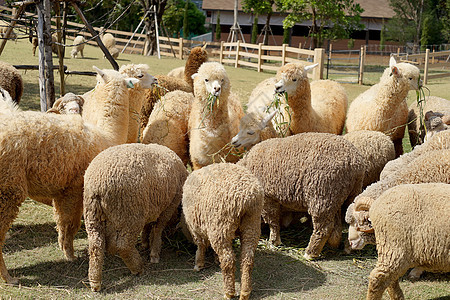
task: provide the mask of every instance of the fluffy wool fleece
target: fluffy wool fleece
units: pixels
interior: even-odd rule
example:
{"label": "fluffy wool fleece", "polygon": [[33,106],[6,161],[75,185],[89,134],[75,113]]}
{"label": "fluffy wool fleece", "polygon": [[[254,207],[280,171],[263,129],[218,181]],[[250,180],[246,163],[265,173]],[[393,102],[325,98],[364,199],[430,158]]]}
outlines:
{"label": "fluffy wool fleece", "polygon": [[174,91],[168,93],[157,102],[149,118],[149,122],[143,132],[142,139],[142,143],[146,144],[155,143],[166,146],[175,152],[182,160],[185,165],[189,162],[188,145],[188,119],[191,109],[191,105],[194,100],[193,94],[181,91]]}
{"label": "fluffy wool fleece", "polygon": [[420,72],[417,67],[407,63],[398,63],[386,69],[380,79],[380,82],[358,96],[350,105],[347,114],[346,126],[347,132],[359,130],[369,130],[380,131],[390,136],[395,143],[397,157],[403,153],[401,141],[404,135],[405,127],[407,122],[408,110],[405,99],[411,89],[418,89],[420,77]]}
{"label": "fluffy wool fleece", "polygon": [[[238,157],[230,153],[230,147],[226,147],[231,141],[232,137],[238,133],[239,129],[239,120],[243,115],[243,110],[238,101],[235,94],[231,93],[231,84],[224,67],[218,63],[204,63],[199,69],[197,75],[194,80],[194,92],[195,98],[191,110],[188,123],[190,144],[189,152],[194,169],[199,168],[224,159],[229,162],[234,162],[238,160]],[[210,112],[206,107],[207,100],[209,96],[209,92],[206,85],[215,81],[219,82],[221,91]]]}
{"label": "fluffy wool fleece", "polygon": [[220,163],[207,166],[190,174],[183,188],[183,211],[187,225],[198,248],[196,258],[196,271],[204,267],[204,257],[206,248],[210,244],[214,250],[218,254],[224,280],[225,298],[231,298],[235,293],[235,256],[233,251],[232,242],[235,236],[239,233],[241,245],[241,284],[240,299],[248,299],[251,289],[251,274],[253,266],[254,255],[260,235],[261,211],[264,198],[264,191],[257,178],[243,167],[232,164]]}
{"label": "fluffy wool fleece", "polygon": [[13,101],[19,104],[23,93],[23,81],[19,71],[10,64],[9,63],[0,61],[0,74],[1,72],[0,80],[0,87],[8,91]]}
{"label": "fluffy wool fleece", "polygon": [[341,134],[344,126],[348,102],[346,91],[339,83],[329,80],[322,80],[314,81],[310,84],[307,76],[307,72],[302,64],[289,63],[277,70],[276,81],[284,80],[284,86],[289,85],[295,86],[295,91],[288,91],[288,102],[292,112],[292,118],[290,130],[292,134],[304,132],[327,132],[337,134]]}
{"label": "fluffy wool fleece", "polygon": [[264,188],[266,198],[263,210],[264,221],[271,227],[271,241],[277,244],[281,243],[279,235],[280,205],[295,211],[307,212],[311,214],[314,230],[305,253],[311,257],[318,257],[327,240],[334,246],[338,245],[341,238],[341,207],[344,203],[349,204],[361,191],[365,168],[365,163],[363,158],[352,144],[340,136],[323,133],[302,133],[290,137],[266,140],[254,146],[238,164],[247,167],[260,181]]}
{"label": "fluffy wool fleece", "polygon": [[450,190],[450,184],[429,183],[431,184],[401,185],[391,189],[381,195],[371,208],[369,214],[375,231],[378,255],[377,265],[370,275],[367,299],[380,299],[386,287],[392,284],[395,288],[388,288],[390,296],[400,300],[404,297],[398,283],[398,278],[404,274],[408,269],[419,266],[431,271],[450,272],[450,236],[448,232],[450,225],[450,204],[449,200]]}
{"label": "fluffy wool fleece", "polygon": [[202,47],[196,47],[192,49],[186,62],[184,72],[184,79],[193,89],[193,82],[192,75],[196,73],[201,65],[208,60],[208,54],[206,50],[206,45]]}
{"label": "fluffy wool fleece", "polygon": [[[139,235],[144,229],[143,241],[151,246],[150,258],[152,262],[158,262],[161,246],[161,233],[181,202],[183,184],[188,174],[184,165],[174,152],[166,147],[157,144],[145,145],[136,143],[116,146],[105,150],[94,159],[86,171],[84,186],[84,214],[89,243],[89,277],[93,290],[100,290],[100,285],[104,251],[114,254],[119,254],[133,274],[142,273],[143,263],[139,253],[134,247]],[[155,221],[151,232],[144,226]]]}
{"label": "fluffy wool fleece", "polygon": [[[408,120],[408,131],[410,142],[413,147],[422,142],[420,141],[424,141],[425,135],[425,129],[420,126],[421,121],[417,118],[420,118],[419,108],[417,102],[413,102],[409,107]],[[450,117],[450,101],[446,99],[434,96],[425,96],[422,108],[424,114],[429,111],[438,112]],[[422,120],[422,124],[425,122]]]}

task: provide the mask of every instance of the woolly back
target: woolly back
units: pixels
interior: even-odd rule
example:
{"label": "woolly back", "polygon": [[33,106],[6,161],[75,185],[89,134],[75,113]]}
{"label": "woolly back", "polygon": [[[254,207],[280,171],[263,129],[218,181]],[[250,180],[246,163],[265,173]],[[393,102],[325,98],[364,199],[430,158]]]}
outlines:
{"label": "woolly back", "polygon": [[204,47],[196,47],[191,50],[191,51],[185,65],[184,74],[184,78],[187,83],[192,87],[193,87],[193,82],[192,75],[196,73],[201,65],[208,60],[208,54]]}
{"label": "woolly back", "polygon": [[113,143],[118,144],[125,143],[127,139],[129,116],[129,96],[126,83],[126,77],[115,70],[103,70],[104,76],[97,75],[97,84],[84,106],[83,120],[96,126],[102,130],[105,136],[109,138]]}

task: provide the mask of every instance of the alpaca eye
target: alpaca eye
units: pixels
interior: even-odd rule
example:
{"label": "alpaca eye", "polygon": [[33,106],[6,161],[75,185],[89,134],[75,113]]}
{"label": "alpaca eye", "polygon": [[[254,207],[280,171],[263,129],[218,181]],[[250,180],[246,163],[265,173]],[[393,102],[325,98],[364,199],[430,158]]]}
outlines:
{"label": "alpaca eye", "polygon": [[293,79],[293,82],[296,82],[297,80],[298,79]]}
{"label": "alpaca eye", "polygon": [[145,76],[141,74],[136,77],[139,78],[139,79],[144,77]]}
{"label": "alpaca eye", "polygon": [[256,133],[253,131],[248,131],[247,134],[249,135],[253,135]]}
{"label": "alpaca eye", "polygon": [[413,80],[412,76],[411,78],[410,76],[409,80]]}
{"label": "alpaca eye", "polygon": [[208,82],[210,80],[206,79],[205,78],[205,82]]}

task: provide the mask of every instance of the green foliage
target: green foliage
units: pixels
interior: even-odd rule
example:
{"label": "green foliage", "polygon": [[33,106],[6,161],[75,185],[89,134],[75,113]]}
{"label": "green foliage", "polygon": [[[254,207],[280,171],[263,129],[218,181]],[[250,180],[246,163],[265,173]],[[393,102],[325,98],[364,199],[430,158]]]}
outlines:
{"label": "green foliage", "polygon": [[382,52],[385,48],[386,36],[386,27],[384,23],[384,18],[382,21],[382,28],[380,34],[380,49]]}
{"label": "green foliage", "polygon": [[288,45],[290,44],[291,36],[291,29],[289,28],[283,28],[283,44],[288,44]]}
{"label": "green foliage", "polygon": [[[395,11],[395,16],[388,22],[389,38],[401,42],[413,41],[416,46],[419,43],[425,5],[430,1],[427,0],[391,0],[389,1],[391,8]],[[399,26],[396,29],[395,26]]]}
{"label": "green foliage", "polygon": [[360,21],[360,16],[363,10],[359,4],[352,0],[330,0],[326,1],[316,0],[276,0],[276,4],[282,12],[289,12],[288,16],[283,20],[283,28],[291,28],[296,24],[309,19],[312,23],[309,36],[313,38],[314,47],[321,47],[325,39],[335,40],[349,37],[352,31],[364,28]]}
{"label": "green foliage", "polygon": [[348,45],[347,43],[348,49],[352,49],[354,48],[355,40],[351,38],[351,39],[348,40]]}
{"label": "green foliage", "polygon": [[219,41],[221,38],[221,33],[220,16],[220,10],[217,15],[217,19],[215,31],[215,35],[216,41]]}
{"label": "green foliage", "polygon": [[242,0],[242,8],[244,12],[248,13],[252,13],[258,15],[268,14],[272,14],[273,12],[272,8],[275,3],[275,0]]}
{"label": "green foliage", "polygon": [[259,17],[255,16],[253,26],[252,24],[252,29],[251,42],[252,44],[256,44],[258,36],[258,18]]}
{"label": "green foliage", "polygon": [[442,32],[441,30],[443,40],[447,43],[449,43],[450,41],[450,0],[442,1],[442,2],[440,6],[440,10],[442,11],[441,23],[442,21]]}
{"label": "green foliage", "polygon": [[394,17],[386,23],[386,40],[397,41],[403,44],[410,41],[414,39],[415,32],[414,27],[414,21],[408,21],[402,20],[398,17]]}
{"label": "green foliage", "polygon": [[421,42],[421,49],[424,50],[426,49],[427,45],[440,44],[443,42],[442,35],[441,37],[442,26],[441,22],[437,21],[436,18],[437,16],[432,13],[428,13],[424,18],[422,29]]}
{"label": "green foliage", "polygon": [[[202,12],[198,10],[197,6],[193,3],[189,1],[186,2],[182,0],[169,0],[167,3],[165,12],[162,18],[165,25],[170,35],[180,37],[180,33],[185,24],[184,25],[184,20],[187,20],[188,35],[183,34],[183,37],[188,38],[192,36],[198,35],[206,33],[205,22],[205,17]],[[185,17],[186,7],[188,7],[187,12],[187,17]]]}
{"label": "green foliage", "polygon": [[189,4],[189,0],[186,0],[184,9],[183,20],[183,36],[184,38],[188,38],[189,37],[188,20],[188,14]]}

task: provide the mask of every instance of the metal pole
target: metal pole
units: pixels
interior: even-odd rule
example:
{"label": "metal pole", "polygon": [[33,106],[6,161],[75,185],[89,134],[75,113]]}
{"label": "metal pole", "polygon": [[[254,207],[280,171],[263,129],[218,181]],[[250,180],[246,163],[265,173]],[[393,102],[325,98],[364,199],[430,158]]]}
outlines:
{"label": "metal pole", "polygon": [[156,11],[156,7],[154,6],[153,5],[154,11],[155,24],[156,38],[157,47],[158,59],[160,59],[161,58],[160,53],[159,39],[158,26],[157,15]]}
{"label": "metal pole", "polygon": [[144,21],[144,20],[149,12],[150,11],[147,11],[135,30],[130,38],[127,42],[125,46],[122,50],[121,53],[123,53],[135,35]]}

